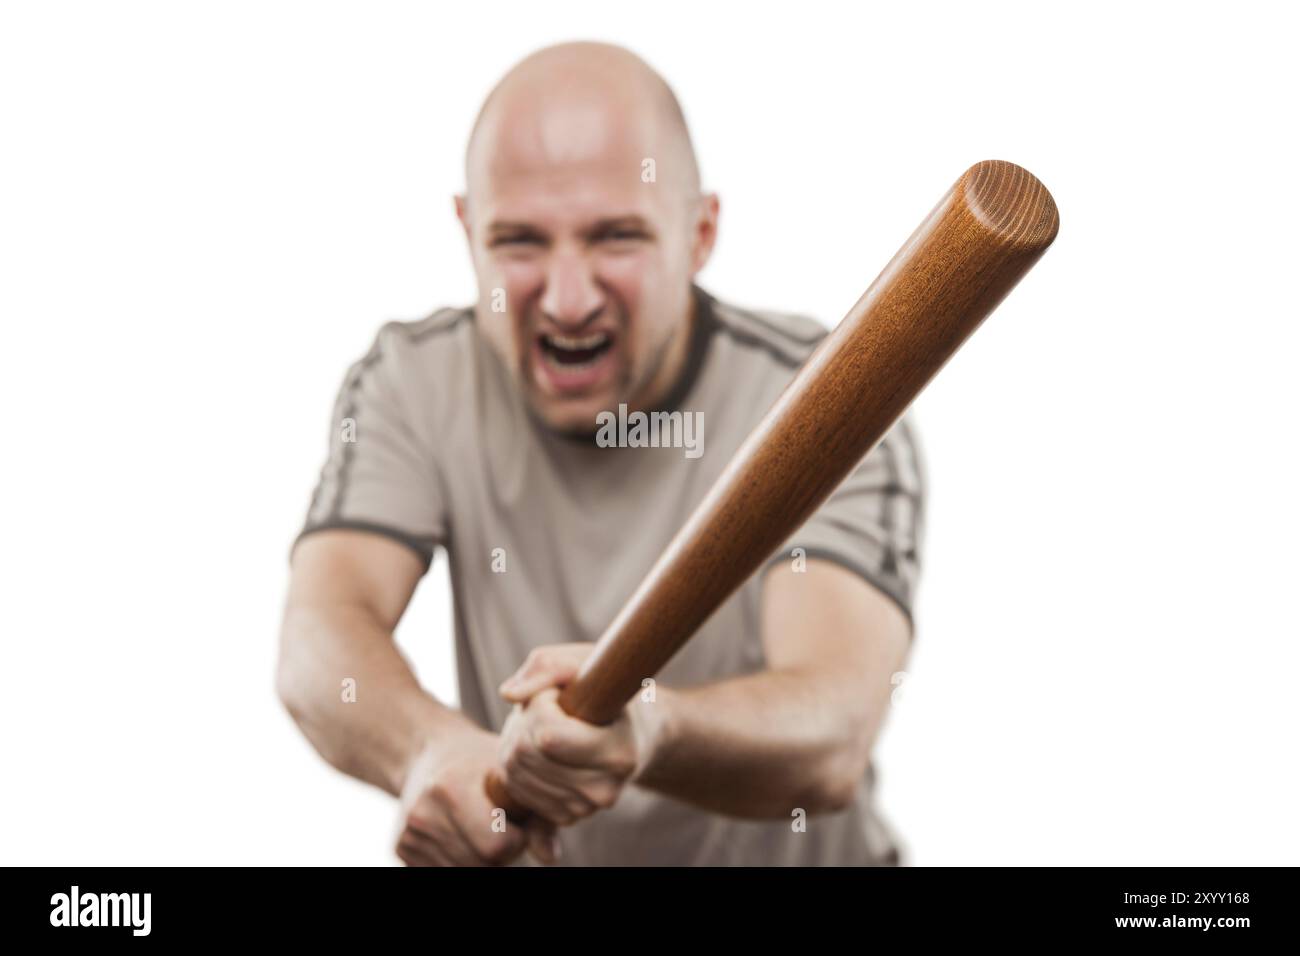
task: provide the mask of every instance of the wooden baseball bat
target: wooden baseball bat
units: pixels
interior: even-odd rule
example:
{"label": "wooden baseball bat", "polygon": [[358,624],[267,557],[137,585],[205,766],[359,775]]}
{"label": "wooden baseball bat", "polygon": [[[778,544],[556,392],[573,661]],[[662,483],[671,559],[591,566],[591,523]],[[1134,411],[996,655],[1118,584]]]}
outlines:
{"label": "wooden baseball bat", "polygon": [[[1027,170],[1006,161],[983,161],[971,167],[956,182],[837,327],[821,343],[738,451],[706,496],[597,643],[575,680],[563,689],[558,702],[568,714],[598,725],[613,722],[646,679],[656,674],[714,611],[793,535],[883,437],[930,380],[1034,264],[1058,234],[1057,208],[1047,189]],[[514,818],[526,814],[510,798],[499,778],[490,774],[486,787],[495,804]]]}

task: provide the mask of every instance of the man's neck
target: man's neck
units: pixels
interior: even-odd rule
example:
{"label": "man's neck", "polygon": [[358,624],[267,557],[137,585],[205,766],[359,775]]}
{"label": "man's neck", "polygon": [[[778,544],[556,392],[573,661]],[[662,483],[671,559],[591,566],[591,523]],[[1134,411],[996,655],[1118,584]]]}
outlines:
{"label": "man's neck", "polygon": [[686,321],[679,324],[675,333],[663,347],[661,355],[656,357],[655,368],[647,385],[627,403],[630,410],[651,410],[660,408],[677,389],[685,375],[689,373],[691,346],[695,338],[697,323],[701,321],[699,313],[699,298],[693,285],[689,293]]}

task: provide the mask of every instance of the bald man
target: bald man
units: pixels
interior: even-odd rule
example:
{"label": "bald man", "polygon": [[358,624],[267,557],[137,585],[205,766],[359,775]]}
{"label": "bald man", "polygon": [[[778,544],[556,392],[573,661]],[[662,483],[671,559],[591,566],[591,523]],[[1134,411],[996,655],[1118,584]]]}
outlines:
{"label": "bald man", "polygon": [[[901,422],[826,503],[702,629],[612,725],[597,728],[564,715],[556,700],[599,636],[825,332],[814,320],[725,304],[696,284],[717,237],[719,199],[703,192],[691,138],[674,94],[652,68],[620,47],[576,42],[542,50],[515,66],[488,96],[466,150],[466,188],[455,204],[477,275],[477,304],[387,326],[346,376],[335,406],[330,451],[293,553],[278,672],[279,695],[307,738],[329,763],[398,797],[397,857],[414,865],[547,864],[879,865],[900,863],[899,843],[875,810],[872,752],[912,639],[911,610],[919,569],[923,472],[909,421]],[[447,553],[454,600],[459,707],[438,701],[420,685],[393,642],[393,631],[438,548]],[[504,822],[483,788],[490,770],[532,815],[526,826]]]}

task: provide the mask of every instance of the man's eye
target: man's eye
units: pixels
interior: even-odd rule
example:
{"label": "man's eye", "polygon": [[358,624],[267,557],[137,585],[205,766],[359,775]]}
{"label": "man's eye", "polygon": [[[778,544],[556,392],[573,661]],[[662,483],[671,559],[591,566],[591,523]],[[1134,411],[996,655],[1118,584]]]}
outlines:
{"label": "man's eye", "polygon": [[490,242],[490,246],[494,248],[506,246],[540,245],[540,238],[532,236],[504,236],[495,238]]}
{"label": "man's eye", "polygon": [[605,241],[624,241],[637,240],[647,238],[646,233],[632,230],[617,230],[603,235],[601,239]]}

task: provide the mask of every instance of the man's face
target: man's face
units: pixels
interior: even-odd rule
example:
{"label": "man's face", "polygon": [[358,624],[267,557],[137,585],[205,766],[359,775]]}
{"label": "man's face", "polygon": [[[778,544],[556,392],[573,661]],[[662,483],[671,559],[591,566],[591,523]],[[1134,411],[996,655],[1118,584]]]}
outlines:
{"label": "man's face", "polygon": [[690,285],[711,243],[711,202],[668,183],[643,181],[643,153],[597,116],[578,122],[554,123],[540,135],[516,137],[482,158],[482,174],[473,178],[468,197],[457,205],[467,231],[479,285],[479,319],[484,336],[513,373],[526,398],[543,422],[559,431],[589,433],[596,429],[596,415],[625,402],[634,407],[659,400],[685,353],[691,305]]}

